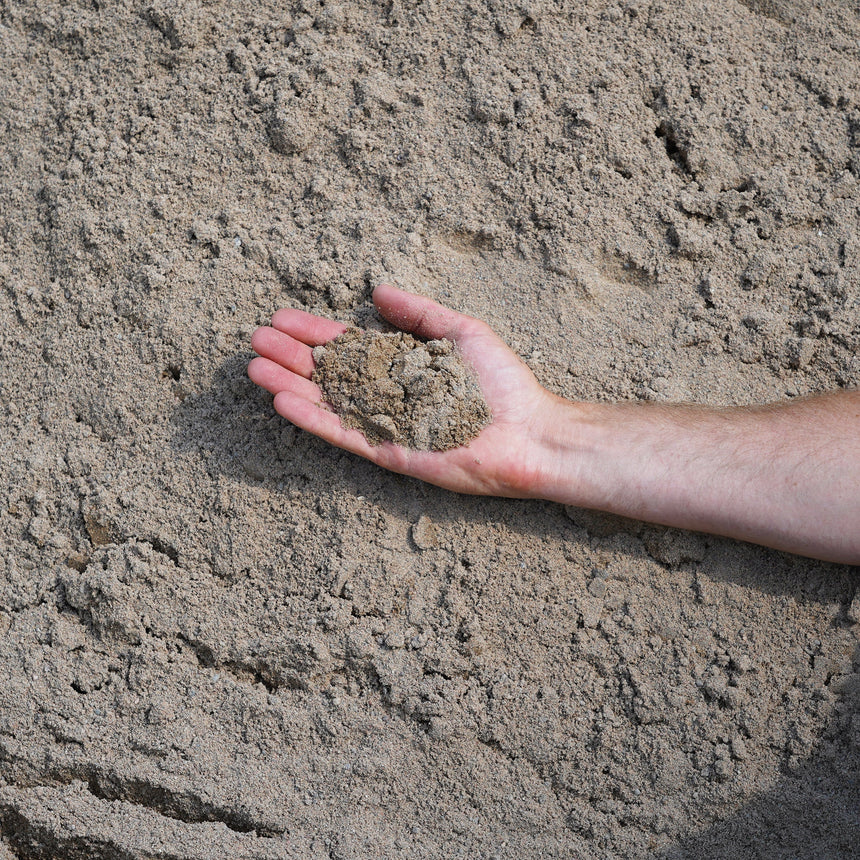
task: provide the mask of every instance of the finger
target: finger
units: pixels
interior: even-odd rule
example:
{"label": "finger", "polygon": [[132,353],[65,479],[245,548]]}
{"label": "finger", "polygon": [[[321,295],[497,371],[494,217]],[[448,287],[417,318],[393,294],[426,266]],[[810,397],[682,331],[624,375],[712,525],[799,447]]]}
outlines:
{"label": "finger", "polygon": [[374,290],[373,300],[378,310],[387,320],[403,330],[414,333],[421,337],[432,339],[445,337],[455,340],[469,334],[476,333],[484,327],[480,321],[446,308],[427,298],[406,292],[387,284],[381,284]]}
{"label": "finger", "polygon": [[318,403],[322,398],[321,392],[318,386],[310,380],[287,369],[275,362],[263,357],[257,357],[250,362],[248,368],[248,376],[256,384],[273,394],[277,394],[282,391],[290,391],[297,395]]}
{"label": "finger", "polygon": [[345,331],[347,327],[340,323],[296,309],[280,309],[273,315],[271,323],[274,328],[312,347],[324,344]]}
{"label": "finger", "polygon": [[285,418],[300,428],[320,437],[331,444],[371,460],[376,460],[374,449],[358,430],[348,430],[343,427],[337,415],[321,408],[311,401],[291,391],[283,391],[276,394],[274,404],[276,411]]}
{"label": "finger", "polygon": [[251,341],[252,348],[260,355],[271,360],[296,373],[306,377],[310,376],[314,368],[314,362],[311,348],[301,341],[271,327],[261,327],[256,330],[252,336]]}

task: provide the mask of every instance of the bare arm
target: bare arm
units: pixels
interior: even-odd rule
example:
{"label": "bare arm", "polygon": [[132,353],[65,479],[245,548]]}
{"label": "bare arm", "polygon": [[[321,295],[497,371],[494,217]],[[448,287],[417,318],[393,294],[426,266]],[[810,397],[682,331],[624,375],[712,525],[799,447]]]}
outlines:
{"label": "bare arm", "polygon": [[711,532],[822,559],[846,563],[860,564],[860,392],[846,391],[770,406],[726,409],[652,404],[587,405],[559,402],[558,434],[547,441],[547,468],[536,492],[539,496],[671,526]]}
{"label": "bare arm", "polygon": [[293,423],[382,466],[459,492],[517,497],[543,498],[677,527],[706,531],[832,561],[860,564],[860,392],[841,392],[773,406],[721,410],[699,406],[570,403],[540,387],[532,373],[485,324],[389,286],[380,286],[373,297],[381,313],[398,327],[428,338],[445,336],[455,340],[477,371],[495,420],[467,447],[445,452],[415,452],[390,444],[371,447],[358,431],[344,429],[336,416],[320,405],[320,391],[310,380],[313,346],[331,339],[344,329],[340,324],[294,310],[278,311],[271,326],[256,331],[252,343],[259,355],[248,368],[252,379],[275,395],[275,409]]}

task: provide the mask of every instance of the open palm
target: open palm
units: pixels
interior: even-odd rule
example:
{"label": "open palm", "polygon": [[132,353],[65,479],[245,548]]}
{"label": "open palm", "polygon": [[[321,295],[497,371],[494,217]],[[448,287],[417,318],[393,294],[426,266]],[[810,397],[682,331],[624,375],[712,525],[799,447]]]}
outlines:
{"label": "open palm", "polygon": [[483,322],[451,311],[427,299],[381,284],[374,292],[374,302],[382,316],[401,329],[427,339],[446,337],[455,342],[477,373],[486,400],[492,411],[493,421],[469,445],[442,452],[417,451],[387,442],[373,447],[359,431],[343,428],[339,418],[324,405],[319,387],[310,379],[314,366],[312,347],[326,343],[346,329],[342,324],[298,310],[286,309],[275,312],[271,327],[258,328],[252,338],[252,346],[259,355],[249,364],[249,378],[274,395],[274,407],[285,419],[339,447],[362,456],[387,469],[406,474],[455,491],[479,494],[527,496],[538,467],[537,452],[547,417],[556,398],[540,386],[531,371]]}

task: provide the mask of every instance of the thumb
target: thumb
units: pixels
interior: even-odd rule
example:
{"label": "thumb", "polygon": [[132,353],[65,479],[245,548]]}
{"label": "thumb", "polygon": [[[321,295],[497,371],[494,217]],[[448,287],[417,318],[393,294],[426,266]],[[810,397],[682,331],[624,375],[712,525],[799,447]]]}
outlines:
{"label": "thumb", "polygon": [[374,289],[373,300],[380,314],[387,320],[402,330],[430,339],[446,337],[455,341],[467,334],[476,333],[479,328],[484,328],[484,324],[473,318],[453,311],[427,298],[409,293],[387,284],[381,284]]}

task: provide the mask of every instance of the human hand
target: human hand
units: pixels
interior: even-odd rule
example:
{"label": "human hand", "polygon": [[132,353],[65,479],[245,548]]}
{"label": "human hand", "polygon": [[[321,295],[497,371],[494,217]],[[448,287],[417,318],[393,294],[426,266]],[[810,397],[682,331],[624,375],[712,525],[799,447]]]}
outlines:
{"label": "human hand", "polygon": [[542,388],[528,367],[482,322],[443,307],[430,300],[383,284],[374,291],[373,300],[382,316],[397,327],[425,339],[447,338],[455,342],[476,371],[485,398],[492,411],[493,421],[469,445],[442,452],[416,451],[387,442],[373,447],[358,430],[344,429],[338,417],[324,405],[319,387],[310,379],[314,366],[312,347],[326,343],[347,329],[342,324],[298,310],[286,309],[275,312],[271,326],[256,329],[251,344],[259,356],[250,362],[248,372],[250,379],[273,394],[275,410],[295,425],[383,467],[462,493],[525,497],[539,495],[539,485],[545,469],[545,439],[561,400]]}

